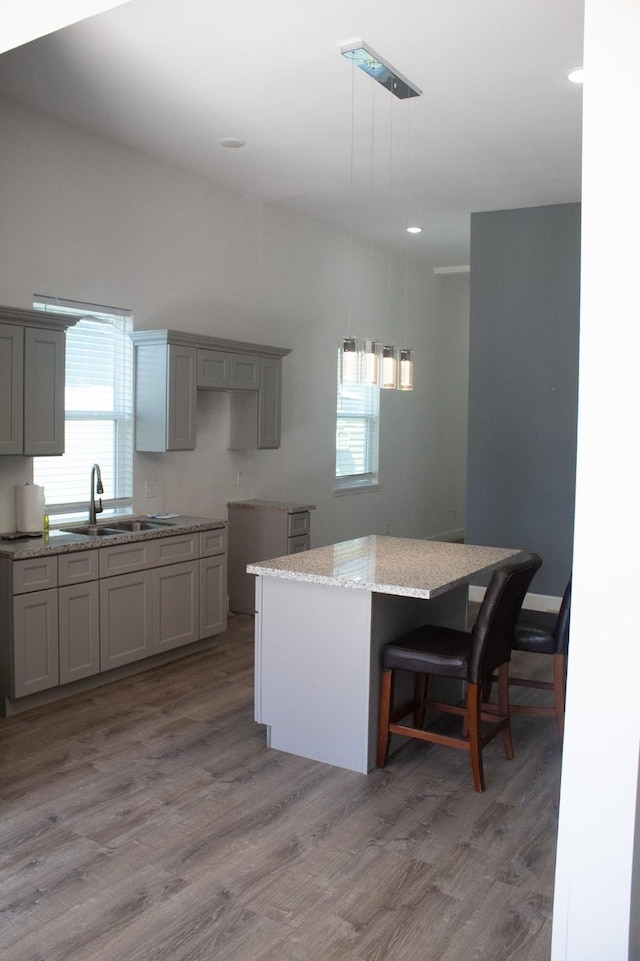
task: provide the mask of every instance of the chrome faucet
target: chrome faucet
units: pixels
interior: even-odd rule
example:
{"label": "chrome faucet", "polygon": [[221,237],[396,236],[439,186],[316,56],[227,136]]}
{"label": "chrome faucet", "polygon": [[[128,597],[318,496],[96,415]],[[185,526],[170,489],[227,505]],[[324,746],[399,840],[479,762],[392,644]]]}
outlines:
{"label": "chrome faucet", "polygon": [[[96,493],[100,495],[104,493],[100,467],[97,463],[94,463],[91,469],[90,488],[89,513],[89,525],[96,525],[96,514],[103,512],[102,499],[99,497],[99,506],[96,506],[96,501],[95,497]],[[96,477],[97,479],[97,487],[96,484]]]}

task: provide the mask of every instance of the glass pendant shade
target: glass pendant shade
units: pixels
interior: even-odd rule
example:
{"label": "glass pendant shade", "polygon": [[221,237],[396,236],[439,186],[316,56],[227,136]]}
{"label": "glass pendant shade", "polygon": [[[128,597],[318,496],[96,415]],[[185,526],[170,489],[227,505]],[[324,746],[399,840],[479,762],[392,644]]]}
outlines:
{"label": "glass pendant shade", "polygon": [[406,348],[401,348],[399,352],[399,369],[398,390],[413,390],[414,386],[414,369],[413,350]]}
{"label": "glass pendant shade", "polygon": [[340,344],[340,375],[342,383],[360,383],[361,358],[361,346],[357,338],[348,336],[341,339]]}
{"label": "glass pendant shade", "polygon": [[395,347],[390,345],[385,345],[382,350],[382,378],[381,387],[385,389],[396,389],[398,384],[398,370],[397,351]]}
{"label": "glass pendant shade", "polygon": [[364,339],[362,384],[375,387],[379,387],[380,383],[382,360],[382,345],[374,339]]}

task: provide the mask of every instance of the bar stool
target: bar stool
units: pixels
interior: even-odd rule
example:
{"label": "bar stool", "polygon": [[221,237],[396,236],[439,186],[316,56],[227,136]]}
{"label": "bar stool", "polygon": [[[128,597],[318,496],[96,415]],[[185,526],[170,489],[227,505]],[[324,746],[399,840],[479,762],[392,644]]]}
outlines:
{"label": "bar stool", "polygon": [[[508,669],[515,627],[529,584],[543,561],[537,554],[523,553],[518,559],[501,566],[494,571],[473,629],[469,632],[428,624],[413,630],[383,647],[381,654],[381,684],[377,758],[377,765],[382,768],[386,764],[391,734],[395,733],[467,751],[470,755],[474,786],[478,792],[485,790],[482,748],[500,732],[507,758],[513,758],[508,699]],[[453,678],[466,682],[465,706],[428,700],[428,684],[430,675]],[[426,708],[463,717],[463,734],[457,737],[422,729]],[[393,705],[395,674],[399,669],[415,674],[413,700],[396,709]],[[490,681],[497,668],[499,700],[497,714],[481,711],[482,686]],[[397,723],[409,715],[413,714],[413,725]],[[481,721],[492,722],[489,731],[481,732]]]}
{"label": "bar stool", "polygon": [[516,676],[509,679],[510,685],[553,691],[554,699],[554,706],[546,706],[517,704],[511,704],[511,713],[555,717],[559,741],[563,743],[565,706],[565,697],[569,636],[571,597],[571,577],[565,589],[560,609],[557,615],[551,612],[523,611],[517,621],[513,644],[513,650],[550,655],[554,657],[553,682],[548,682]]}

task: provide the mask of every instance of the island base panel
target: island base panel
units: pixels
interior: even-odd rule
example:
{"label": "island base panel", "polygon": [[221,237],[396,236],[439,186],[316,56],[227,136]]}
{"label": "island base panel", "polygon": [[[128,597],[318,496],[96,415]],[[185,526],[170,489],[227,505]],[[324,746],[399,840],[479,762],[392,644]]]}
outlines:
{"label": "island base panel", "polygon": [[[272,748],[365,774],[374,767],[379,695],[379,655],[381,646],[415,626],[429,621],[459,627],[465,627],[467,588],[459,588],[431,601],[286,579],[258,576],[256,580],[256,628],[255,719],[268,727],[267,743]],[[395,738],[393,750],[402,742]]]}

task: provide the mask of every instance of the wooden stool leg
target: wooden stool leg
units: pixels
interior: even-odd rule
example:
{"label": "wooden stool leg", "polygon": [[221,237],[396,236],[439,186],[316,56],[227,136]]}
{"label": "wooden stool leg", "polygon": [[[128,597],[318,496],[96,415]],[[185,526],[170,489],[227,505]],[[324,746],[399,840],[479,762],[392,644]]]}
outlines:
{"label": "wooden stool leg", "polygon": [[384,669],[381,673],[380,706],[379,715],[377,758],[376,762],[378,767],[384,768],[387,760],[390,739],[389,726],[393,701],[394,677],[394,672],[389,669]]}
{"label": "wooden stool leg", "polygon": [[501,665],[498,670],[498,704],[499,716],[502,718],[507,717],[507,723],[501,732],[503,741],[506,759],[513,759],[514,754],[510,721],[509,690],[509,666],[508,662]]}
{"label": "wooden stool leg", "polygon": [[475,791],[482,792],[485,788],[480,731],[481,693],[480,686],[477,684],[467,683],[467,705],[469,728],[469,747]]}
{"label": "wooden stool leg", "polygon": [[567,660],[566,655],[560,654],[554,655],[554,676],[553,680],[555,713],[558,736],[561,745],[563,742],[565,706],[565,692],[566,682]]}
{"label": "wooden stool leg", "polygon": [[425,702],[427,694],[429,678],[426,674],[416,673],[414,683],[414,708],[413,723],[415,728],[421,730],[424,724],[425,712]]}

